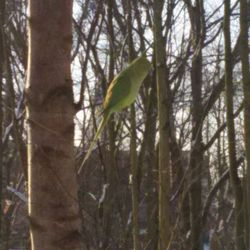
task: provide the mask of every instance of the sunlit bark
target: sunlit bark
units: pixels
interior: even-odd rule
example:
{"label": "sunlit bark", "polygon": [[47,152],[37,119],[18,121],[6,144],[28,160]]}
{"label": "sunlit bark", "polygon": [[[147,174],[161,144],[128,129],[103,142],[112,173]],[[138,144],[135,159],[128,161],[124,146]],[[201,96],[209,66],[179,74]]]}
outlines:
{"label": "sunlit bark", "polygon": [[77,193],[76,176],[74,164],[74,125],[73,118],[75,114],[70,66],[71,62],[72,24],[72,1],[68,0],[57,1],[53,0],[29,0],[29,48],[28,71],[26,88],[27,104],[28,144],[28,183],[29,205],[29,215],[31,230],[31,244],[32,250],[57,250],[61,249],[76,250],[80,249],[80,220]]}

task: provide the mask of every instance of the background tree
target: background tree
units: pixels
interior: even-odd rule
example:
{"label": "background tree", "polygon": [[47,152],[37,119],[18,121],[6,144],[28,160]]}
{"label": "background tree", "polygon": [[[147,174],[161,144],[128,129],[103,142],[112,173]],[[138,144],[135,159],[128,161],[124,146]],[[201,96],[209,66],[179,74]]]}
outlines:
{"label": "background tree", "polygon": [[[3,113],[2,106],[3,102],[2,99],[3,82],[4,54],[4,41],[3,37],[4,33],[3,26],[4,28],[4,21],[5,5],[5,1],[1,1],[0,6],[0,25],[1,29],[0,34],[0,80],[0,103],[1,107],[0,114],[0,120],[1,124],[0,129],[0,138],[4,137],[3,136],[2,124],[3,122]],[[3,164],[2,166],[3,160],[3,156],[2,151],[3,153],[2,139],[0,142],[0,241],[3,242],[2,224],[3,224],[3,198],[4,198],[3,193]],[[3,247],[1,243],[0,247]]]}
{"label": "background tree", "polygon": [[230,175],[231,184],[234,192],[235,198],[235,233],[236,245],[235,249],[245,249],[244,236],[244,225],[243,202],[243,192],[240,179],[238,175],[238,168],[236,156],[235,137],[235,130],[233,112],[234,107],[233,96],[234,91],[233,84],[233,75],[231,59],[232,55],[231,50],[230,22],[230,1],[226,1],[224,9],[224,29],[225,51],[225,78],[226,98],[227,130],[228,144],[228,148]]}
{"label": "background tree", "polygon": [[[249,27],[249,4],[246,0],[241,0],[240,3],[240,43],[241,47],[240,51],[242,70],[242,79],[244,95],[244,125],[245,139],[246,161],[246,183],[247,181],[246,189],[247,197],[249,197],[250,191],[250,186],[249,182],[250,178],[250,140],[249,142],[250,134],[250,123],[249,125],[250,119],[250,79],[249,54],[249,35],[248,37]],[[249,199],[247,199],[247,210],[246,208],[247,217],[246,215],[247,220],[246,235],[247,235],[246,239],[248,248],[250,245],[250,238],[249,234],[250,230],[250,216],[249,212],[250,204]]]}
{"label": "background tree", "polygon": [[159,208],[158,218],[159,224],[158,228],[159,232],[158,249],[160,250],[167,249],[170,242],[171,233],[170,218],[169,198],[170,180],[170,168],[169,145],[169,116],[167,94],[168,83],[166,73],[166,56],[165,52],[166,50],[163,36],[162,19],[162,12],[164,5],[164,1],[155,1],[154,4],[154,40],[156,59],[155,65],[156,65],[157,98],[159,128],[158,159],[158,180],[159,184],[158,189],[158,204]]}

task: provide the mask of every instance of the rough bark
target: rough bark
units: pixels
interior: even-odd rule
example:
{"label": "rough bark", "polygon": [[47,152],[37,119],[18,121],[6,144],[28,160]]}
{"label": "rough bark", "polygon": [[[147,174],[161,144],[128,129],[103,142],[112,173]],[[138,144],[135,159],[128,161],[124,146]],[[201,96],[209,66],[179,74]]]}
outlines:
{"label": "rough bark", "polygon": [[57,0],[29,0],[29,47],[28,70],[26,89],[28,136],[28,177],[29,215],[31,230],[31,244],[32,250],[38,250],[81,249],[80,242],[80,221],[77,192],[76,174],[74,164],[74,125],[73,118],[75,113],[70,66],[71,62],[72,26],[72,0]]}

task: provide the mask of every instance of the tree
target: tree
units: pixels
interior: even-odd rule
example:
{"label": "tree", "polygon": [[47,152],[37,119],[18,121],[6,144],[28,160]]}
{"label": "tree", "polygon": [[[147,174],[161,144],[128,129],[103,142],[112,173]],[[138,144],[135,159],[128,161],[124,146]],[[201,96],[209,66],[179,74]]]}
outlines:
{"label": "tree", "polygon": [[[249,54],[249,40],[248,36],[249,22],[249,6],[246,0],[241,0],[240,3],[240,52],[242,71],[242,79],[244,95],[244,131],[246,158],[246,188],[247,198],[250,194],[250,77]],[[249,234],[250,230],[250,200],[248,197],[247,202],[246,210],[247,216],[247,225],[246,230],[247,236],[246,238],[248,249],[250,245],[250,238]]]}
{"label": "tree", "polygon": [[158,183],[159,181],[158,190],[159,195],[158,198],[159,211],[158,216],[159,225],[158,228],[159,232],[158,249],[161,250],[167,249],[170,242],[171,235],[170,214],[169,200],[170,184],[170,166],[169,143],[169,133],[170,126],[169,119],[169,115],[167,95],[167,89],[166,62],[166,50],[164,42],[163,34],[162,19],[162,12],[164,4],[164,1],[154,1],[154,37],[156,60],[155,64],[156,69],[157,94],[159,129],[159,140],[158,171]]}
{"label": "tree", "polygon": [[26,89],[28,134],[28,182],[29,204],[29,215],[31,230],[31,245],[33,250],[45,249],[49,250],[58,249],[81,249],[80,242],[80,220],[77,194],[76,175],[74,164],[74,146],[73,142],[74,130],[73,118],[75,113],[70,66],[71,62],[72,24],[72,1],[67,0],[57,1],[47,1],[29,0],[29,47],[28,70]]}
{"label": "tree", "polygon": [[[3,40],[4,33],[3,26],[4,28],[4,23],[5,15],[4,17],[5,9],[5,1],[1,1],[0,6],[0,108],[0,139],[1,137],[0,146],[0,242],[2,242],[3,242],[2,226],[3,222],[3,181],[2,183],[3,177],[3,147],[2,143],[3,131],[2,127],[3,119],[3,111],[2,107],[3,101],[2,94],[3,86],[3,82],[4,54],[4,38]],[[3,247],[1,243],[0,243],[0,247]]]}
{"label": "tree", "polygon": [[[134,250],[139,250],[141,249],[139,236],[139,192],[140,188],[138,184],[138,166],[137,147],[136,138],[137,140],[136,129],[136,113],[135,106],[133,103],[130,108],[130,117],[131,115],[130,121],[131,125],[130,129],[131,137],[130,142],[131,166],[130,175],[132,203],[132,207],[133,229],[133,246]],[[129,60],[130,62],[134,59],[135,55],[134,50],[134,46],[132,28],[132,16],[131,14],[132,10],[131,5],[131,1],[129,0],[127,2],[127,26],[128,38],[129,56]]]}
{"label": "tree", "polygon": [[225,75],[226,97],[226,105],[227,125],[228,145],[229,163],[231,184],[234,190],[235,202],[235,238],[236,240],[235,249],[240,250],[246,250],[244,240],[244,224],[243,201],[243,192],[240,179],[238,175],[238,167],[236,155],[235,129],[234,122],[234,115],[233,111],[234,107],[233,96],[234,92],[233,83],[232,58],[231,47],[230,22],[230,1],[225,1],[224,5],[224,23],[225,57]]}
{"label": "tree", "polygon": [[202,130],[203,126],[202,107],[202,65],[203,61],[202,54],[202,50],[205,36],[204,17],[204,13],[203,0],[196,0],[193,5],[191,1],[185,1],[187,6],[190,20],[192,33],[192,47],[194,51],[192,57],[191,70],[190,74],[191,78],[192,106],[191,108],[192,122],[192,126],[191,147],[189,164],[191,173],[190,196],[190,207],[191,229],[191,244],[193,250],[202,250],[202,221],[201,217],[202,201],[201,192],[202,188],[201,183],[203,155],[202,144]]}

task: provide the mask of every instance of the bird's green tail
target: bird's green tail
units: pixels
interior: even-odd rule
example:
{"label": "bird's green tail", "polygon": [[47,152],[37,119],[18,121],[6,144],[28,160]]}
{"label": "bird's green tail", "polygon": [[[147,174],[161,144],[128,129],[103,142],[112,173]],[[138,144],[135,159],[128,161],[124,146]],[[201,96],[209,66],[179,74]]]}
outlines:
{"label": "bird's green tail", "polygon": [[91,143],[86,155],[85,156],[83,161],[79,169],[78,168],[78,173],[79,175],[86,161],[89,157],[93,149],[93,148],[97,141],[100,135],[109,119],[110,115],[110,112],[106,112],[108,113],[104,114],[103,118],[99,126],[92,142]]}

